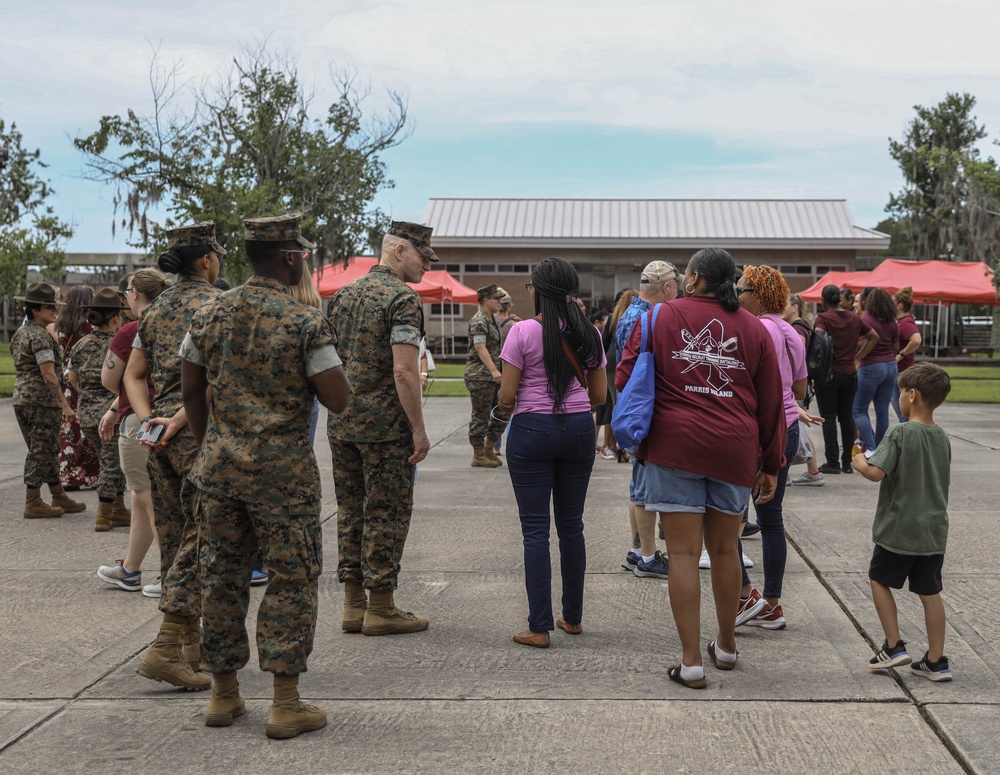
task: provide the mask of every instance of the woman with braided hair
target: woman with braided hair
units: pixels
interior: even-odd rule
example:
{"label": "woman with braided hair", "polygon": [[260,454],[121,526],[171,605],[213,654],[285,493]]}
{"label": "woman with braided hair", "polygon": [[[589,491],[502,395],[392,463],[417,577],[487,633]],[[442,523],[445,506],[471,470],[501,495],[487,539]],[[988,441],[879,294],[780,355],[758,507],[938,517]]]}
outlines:
{"label": "woman with braided hair", "polygon": [[[519,510],[524,546],[525,582],[529,606],[528,629],[513,636],[516,643],[547,649],[554,625],[572,635],[582,633],[583,596],[586,556],[583,528],[583,511],[594,460],[593,443],[595,426],[590,407],[604,402],[607,394],[606,359],[599,331],[589,322],[579,298],[579,279],[576,270],[562,258],[547,258],[534,269],[528,288],[537,317],[513,324],[500,355],[504,363],[498,401],[501,412],[514,412],[507,444],[508,468]],[[562,593],[562,617],[553,621],[549,539],[552,501],[561,559]]]}

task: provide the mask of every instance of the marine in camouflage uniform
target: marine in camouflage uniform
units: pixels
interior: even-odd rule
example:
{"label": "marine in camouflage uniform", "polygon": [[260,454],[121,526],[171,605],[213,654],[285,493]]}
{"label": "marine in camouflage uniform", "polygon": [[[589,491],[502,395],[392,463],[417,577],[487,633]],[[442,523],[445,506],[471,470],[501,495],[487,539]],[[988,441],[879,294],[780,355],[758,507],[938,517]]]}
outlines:
{"label": "marine in camouflage uniform", "polygon": [[[353,392],[344,414],[329,417],[328,428],[338,506],[339,579],[345,583],[345,629],[373,635],[426,629],[426,619],[403,629],[391,629],[392,625],[372,624],[377,591],[380,611],[384,602],[389,617],[414,615],[394,609],[391,592],[397,587],[400,564],[412,512],[414,467],[429,447],[423,423],[417,357],[423,332],[423,316],[419,295],[403,281],[418,282],[435,256],[429,245],[431,228],[403,222],[393,222],[383,242],[382,260],[368,274],[341,289],[330,303],[329,314]],[[372,592],[372,605],[367,608],[359,585]],[[397,361],[412,345],[412,361]]]}
{"label": "marine in camouflage uniform", "polygon": [[[498,402],[501,342],[501,331],[495,315],[504,292],[494,284],[478,289],[477,293],[481,307],[470,320],[468,326],[469,349],[464,374],[465,384],[470,393],[472,406],[469,427],[469,440],[474,450],[472,465],[478,467],[495,467],[501,464],[493,450],[494,442],[501,436],[509,418],[508,413],[502,413],[497,406]],[[484,345],[492,364],[486,364],[476,345]]]}
{"label": "marine in camouflage uniform", "polygon": [[61,349],[44,326],[34,321],[29,314],[29,319],[17,330],[12,339],[10,349],[16,372],[15,386],[12,402],[17,420],[28,450],[24,465],[23,480],[28,488],[39,488],[44,484],[59,485],[58,457],[59,453],[58,440],[62,417],[62,403],[53,386],[44,380],[40,366],[44,363],[53,363],[56,376],[61,379],[63,372]]}
{"label": "marine in camouflage uniform", "polygon": [[[250,652],[245,622],[249,601],[251,571],[260,548],[270,574],[257,617],[256,638],[261,669],[286,678],[305,672],[314,641],[318,601],[318,579],[322,570],[321,484],[318,466],[308,437],[315,395],[335,412],[345,407],[349,388],[333,343],[332,327],[319,310],[294,300],[288,288],[302,277],[310,244],[300,236],[298,213],[247,220],[247,252],[256,272],[244,285],[220,295],[196,313],[181,349],[187,414],[200,447],[189,478],[198,489],[203,566],[203,661],[218,678],[205,722],[228,721],[244,709],[233,674],[248,663]],[[325,724],[325,713],[317,708],[293,711],[293,732],[311,731]],[[285,729],[272,715],[267,734]],[[335,396],[326,389],[336,385]],[[276,260],[290,254],[290,261]]]}
{"label": "marine in camouflage uniform", "polygon": [[[100,422],[115,397],[101,382],[101,373],[114,332],[94,329],[74,346],[68,358],[69,371],[77,373],[78,411],[82,432],[99,455],[100,469],[97,491],[101,503],[111,504],[121,497],[125,489],[125,479],[121,468],[117,445],[118,425],[116,421],[111,442],[102,440],[98,430]],[[110,289],[105,289],[95,296],[91,309],[99,309],[110,314],[121,306],[113,308],[109,304],[120,305],[117,293]],[[98,515],[98,530],[103,527],[101,520],[107,520],[110,528],[110,512]]]}

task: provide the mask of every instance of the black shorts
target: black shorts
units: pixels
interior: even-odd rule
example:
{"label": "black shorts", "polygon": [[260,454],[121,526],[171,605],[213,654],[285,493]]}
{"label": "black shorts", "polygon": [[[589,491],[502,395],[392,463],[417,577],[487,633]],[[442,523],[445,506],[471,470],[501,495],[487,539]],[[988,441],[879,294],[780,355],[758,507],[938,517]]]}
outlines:
{"label": "black shorts", "polygon": [[942,571],[944,555],[905,555],[896,553],[876,545],[873,552],[869,570],[869,578],[887,587],[901,589],[905,580],[909,579],[909,591],[919,595],[934,595],[942,592]]}

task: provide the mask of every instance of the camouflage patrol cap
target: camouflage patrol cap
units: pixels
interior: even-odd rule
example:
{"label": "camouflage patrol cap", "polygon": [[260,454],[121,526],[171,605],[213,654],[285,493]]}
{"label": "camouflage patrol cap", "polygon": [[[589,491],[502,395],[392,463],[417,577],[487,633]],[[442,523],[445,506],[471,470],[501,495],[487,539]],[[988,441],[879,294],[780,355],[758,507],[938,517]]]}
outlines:
{"label": "camouflage patrol cap", "polygon": [[430,245],[433,228],[409,222],[392,221],[386,235],[395,236],[407,240],[423,255],[433,262],[439,262],[438,258]]}
{"label": "camouflage patrol cap", "polygon": [[480,303],[488,299],[501,299],[506,293],[495,284],[492,284],[487,286],[477,289],[477,298]]}
{"label": "camouflage patrol cap", "polygon": [[197,246],[207,245],[213,249],[221,258],[226,254],[226,250],[217,241],[214,221],[203,221],[167,230],[166,235],[168,239],[168,250],[176,247]]}
{"label": "camouflage patrol cap", "polygon": [[301,247],[312,250],[315,245],[302,236],[300,222],[302,217],[300,211],[290,211],[281,215],[244,219],[245,232],[244,239],[248,241],[278,242],[289,241],[297,242]]}

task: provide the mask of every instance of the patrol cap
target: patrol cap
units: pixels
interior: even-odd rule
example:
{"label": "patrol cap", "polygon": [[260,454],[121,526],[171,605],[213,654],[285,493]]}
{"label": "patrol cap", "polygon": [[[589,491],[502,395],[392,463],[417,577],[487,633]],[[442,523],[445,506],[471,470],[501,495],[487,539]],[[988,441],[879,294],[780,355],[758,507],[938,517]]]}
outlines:
{"label": "patrol cap", "polygon": [[244,219],[245,234],[244,239],[250,241],[276,242],[291,241],[297,242],[301,247],[311,250],[315,247],[313,243],[303,237],[301,230],[301,213],[297,211],[292,211],[279,215]]}
{"label": "patrol cap", "polygon": [[505,291],[501,290],[495,283],[487,286],[477,289],[477,298],[480,303],[488,299],[500,299],[505,295]]}
{"label": "patrol cap", "polygon": [[640,284],[652,284],[661,283],[676,279],[679,275],[675,266],[668,262],[660,260],[655,260],[646,265],[641,274]]}
{"label": "patrol cap", "polygon": [[121,298],[116,290],[109,288],[104,288],[97,292],[89,305],[84,305],[85,309],[116,310],[120,310],[125,307],[121,302]]}
{"label": "patrol cap", "polygon": [[226,250],[219,244],[216,237],[214,221],[203,221],[167,230],[166,235],[168,239],[168,250],[176,247],[197,246],[208,245],[218,254],[220,258],[226,254]]}
{"label": "patrol cap", "polygon": [[423,255],[433,262],[439,262],[438,258],[430,245],[433,228],[409,222],[392,221],[386,235],[395,236],[407,240]]}
{"label": "patrol cap", "polygon": [[54,304],[61,306],[66,303],[57,300],[57,292],[55,287],[45,282],[38,282],[27,285],[26,295],[22,297],[14,296],[15,300],[26,303],[48,305]]}

